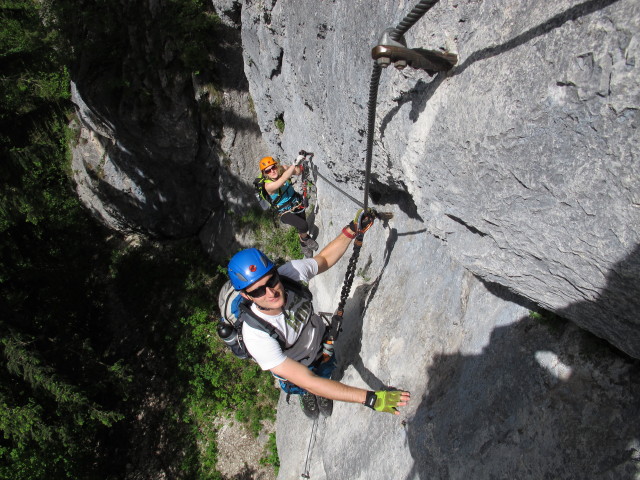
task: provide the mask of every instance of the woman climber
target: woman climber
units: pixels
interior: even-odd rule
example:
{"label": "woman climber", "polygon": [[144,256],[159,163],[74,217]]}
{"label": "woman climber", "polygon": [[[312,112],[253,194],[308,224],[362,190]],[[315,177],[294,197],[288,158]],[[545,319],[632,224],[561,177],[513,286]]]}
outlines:
{"label": "woman climber", "polygon": [[294,175],[299,175],[301,171],[300,163],[305,159],[305,155],[298,155],[293,165],[289,166],[282,166],[272,157],[268,156],[261,159],[259,165],[261,172],[259,179],[263,184],[273,209],[279,214],[281,223],[295,227],[298,231],[302,251],[305,257],[313,257],[313,251],[318,250],[318,245],[309,234],[309,227],[306,217],[302,196],[296,192],[290,179]]}

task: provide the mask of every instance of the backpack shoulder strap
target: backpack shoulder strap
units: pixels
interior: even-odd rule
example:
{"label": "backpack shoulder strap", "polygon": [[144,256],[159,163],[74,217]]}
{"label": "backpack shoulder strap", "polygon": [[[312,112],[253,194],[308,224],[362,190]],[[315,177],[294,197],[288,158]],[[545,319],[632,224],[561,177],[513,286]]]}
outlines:
{"label": "backpack shoulder strap", "polygon": [[256,189],[261,195],[263,197],[270,202],[271,202],[270,196],[266,190],[265,187],[265,183],[266,179],[261,175],[261,176],[256,177],[253,182],[253,184]]}
{"label": "backpack shoulder strap", "polygon": [[292,279],[284,275],[280,274],[280,278],[286,291],[287,290],[293,291],[296,294],[308,300],[312,300],[313,296],[310,290],[307,286],[300,282]]}
{"label": "backpack shoulder strap", "polygon": [[284,349],[285,340],[277,329],[252,311],[249,305],[244,302],[241,302],[239,307],[241,312],[243,322],[246,322],[250,326],[266,333],[272,338],[276,339],[282,348]]}

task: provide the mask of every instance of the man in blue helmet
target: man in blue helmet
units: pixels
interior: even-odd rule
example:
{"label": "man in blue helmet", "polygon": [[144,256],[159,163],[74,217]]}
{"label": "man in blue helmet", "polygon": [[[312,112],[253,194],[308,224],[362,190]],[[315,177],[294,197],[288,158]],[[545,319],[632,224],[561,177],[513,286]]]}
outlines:
{"label": "man in blue helmet", "polygon": [[[269,370],[277,377],[285,380],[299,388],[301,395],[301,406],[307,416],[315,418],[320,410],[326,415],[331,413],[333,400],[361,403],[377,411],[399,414],[398,407],[406,405],[410,397],[409,392],[395,390],[374,392],[351,386],[329,379],[334,364],[332,359],[322,358],[322,347],[326,326],[320,317],[313,314],[312,299],[291,286],[293,282],[307,282],[315,276],[328,270],[343,256],[358,230],[357,221],[352,221],[339,235],[312,258],[293,260],[278,268],[258,249],[241,250],[228,263],[228,274],[233,287],[250,303],[251,317],[257,316],[268,323],[277,334],[271,334],[244,321],[242,331],[244,343],[249,353],[263,370]],[[360,232],[364,233],[373,224],[374,215],[360,213]]]}

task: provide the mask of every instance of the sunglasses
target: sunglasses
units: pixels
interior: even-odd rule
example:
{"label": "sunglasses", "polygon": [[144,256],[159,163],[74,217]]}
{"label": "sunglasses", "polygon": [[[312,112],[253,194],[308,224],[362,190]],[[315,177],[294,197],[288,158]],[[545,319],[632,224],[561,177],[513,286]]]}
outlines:
{"label": "sunglasses", "polygon": [[278,273],[274,272],[273,274],[265,284],[251,291],[247,291],[245,288],[245,293],[250,296],[254,298],[258,298],[264,296],[266,293],[266,289],[267,287],[271,289],[275,288],[279,284],[280,280]]}
{"label": "sunglasses", "polygon": [[264,172],[268,174],[272,172],[277,170],[277,167],[273,165],[269,167],[265,169],[264,168]]}

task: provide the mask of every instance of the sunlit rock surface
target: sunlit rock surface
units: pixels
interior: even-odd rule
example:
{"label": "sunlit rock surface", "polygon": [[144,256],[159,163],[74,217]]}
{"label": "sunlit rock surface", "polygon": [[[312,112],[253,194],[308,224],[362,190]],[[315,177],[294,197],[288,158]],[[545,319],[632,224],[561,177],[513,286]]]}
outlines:
{"label": "sunlit rock surface", "polygon": [[[279,478],[348,479],[559,478],[636,479],[640,477],[640,217],[639,112],[640,4],[633,0],[554,1],[467,0],[439,2],[405,34],[408,46],[457,53],[459,63],[444,75],[390,68],[382,72],[375,119],[370,205],[395,215],[387,224],[380,222],[366,234],[339,344],[339,379],[371,390],[388,384],[412,391],[412,402],[397,418],[350,404],[336,404],[332,418],[320,420],[315,435],[293,396],[289,405],[281,397],[277,434],[281,463]],[[416,3],[390,0],[292,1],[214,0],[232,42],[220,67],[225,72],[218,129],[200,120],[206,86],[196,78],[178,78],[170,84],[148,77],[157,101],[147,110],[105,108],[89,81],[79,82],[75,97],[83,127],[73,163],[81,199],[110,225],[172,237],[199,235],[207,251],[221,258],[241,244],[230,229],[229,212],[242,212],[252,201],[251,183],[259,157],[270,154],[291,161],[300,149],[311,151],[322,178],[317,181],[319,207],[315,220],[321,246],[334,238],[359,208],[334,186],[362,200],[372,48],[385,28],[396,26]],[[311,284],[320,311],[332,312],[337,306],[349,255]],[[570,321],[532,319],[528,312],[542,307]],[[152,128],[139,119],[153,118]]]}
{"label": "sunlit rock surface", "polygon": [[[640,82],[638,73],[640,4],[632,1],[563,1],[553,2],[441,1],[409,30],[405,37],[409,46],[453,51],[460,59],[449,73],[430,76],[424,71],[384,69],[378,93],[370,200],[376,209],[394,212],[394,219],[367,232],[340,347],[342,366],[339,379],[371,390],[390,384],[411,390],[414,399],[398,418],[376,414],[356,405],[336,404],[333,417],[320,421],[315,437],[295,398],[279,407],[278,441],[282,463],[279,479],[295,479],[304,473],[315,479],[586,478],[637,478],[640,473],[638,362],[607,344],[640,358],[640,303],[638,117]],[[344,2],[244,1],[242,11],[242,37],[245,68],[261,131],[273,154],[292,159],[300,148],[313,152],[320,173],[349,194],[362,199],[369,84],[372,68],[370,52],[384,28],[397,25],[415,3],[394,1]],[[316,220],[321,244],[330,241],[358,207],[322,179],[318,180],[320,207]],[[321,311],[336,309],[347,258],[313,284]],[[543,306],[574,323],[533,320],[528,311]]]}

